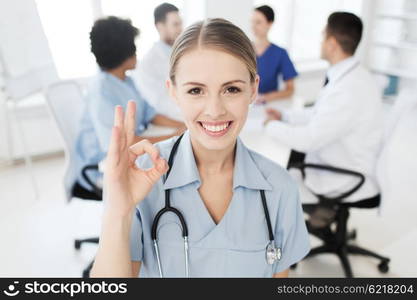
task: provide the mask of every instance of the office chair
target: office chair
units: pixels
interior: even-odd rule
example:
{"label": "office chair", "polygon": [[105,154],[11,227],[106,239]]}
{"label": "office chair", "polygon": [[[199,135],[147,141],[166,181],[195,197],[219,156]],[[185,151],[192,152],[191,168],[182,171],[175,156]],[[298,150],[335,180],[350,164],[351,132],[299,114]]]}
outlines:
{"label": "office chair", "polygon": [[[305,177],[305,169],[309,168],[341,174],[349,175],[358,178],[358,183],[351,189],[336,196],[332,197],[313,193],[318,199],[318,204],[303,204],[303,210],[310,216],[306,223],[309,233],[317,237],[324,242],[322,245],[314,248],[308,254],[305,259],[322,253],[332,253],[337,255],[341,262],[346,277],[350,278],[354,276],[352,270],[348,257],[349,254],[363,255],[373,257],[380,261],[378,268],[380,272],[384,273],[388,272],[390,259],[382,256],[376,253],[358,246],[350,244],[349,241],[356,238],[356,231],[348,232],[347,225],[349,217],[349,210],[353,208],[369,209],[379,207],[381,199],[380,195],[354,202],[343,202],[343,200],[357,191],[362,186],[365,181],[365,176],[360,173],[353,171],[330,166],[306,163],[294,163],[289,165],[289,168],[299,169],[304,179]],[[291,266],[294,269],[296,265]]]}
{"label": "office chair", "polygon": [[[85,166],[82,171],[82,176],[89,185],[91,189],[89,190],[80,185],[76,180],[78,174],[75,168],[75,157],[73,151],[73,147],[79,132],[79,123],[84,110],[85,105],[82,90],[78,83],[74,81],[62,81],[51,85],[47,88],[46,93],[47,102],[50,110],[57,124],[64,142],[65,156],[65,166],[64,183],[65,195],[68,202],[75,198],[85,200],[102,201],[102,191],[100,187],[96,186],[88,176],[89,172],[97,172],[99,166],[95,165]],[[84,243],[98,243],[99,239],[97,236],[92,238],[80,239],[74,240],[74,246],[78,251]],[[84,278],[89,277],[89,272],[92,267],[94,260],[84,270],[82,274]]]}

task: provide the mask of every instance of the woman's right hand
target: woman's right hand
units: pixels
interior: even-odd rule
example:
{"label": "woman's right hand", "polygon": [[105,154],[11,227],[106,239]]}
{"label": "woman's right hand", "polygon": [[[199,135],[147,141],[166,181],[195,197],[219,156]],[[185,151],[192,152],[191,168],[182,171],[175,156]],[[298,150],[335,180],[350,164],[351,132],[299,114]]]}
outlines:
{"label": "woman's right hand", "polygon": [[[157,148],[147,140],[143,140],[133,145],[135,137],[135,120],[136,106],[134,101],[129,101],[127,107],[126,114],[124,117],[122,107],[118,105],[115,109],[114,126],[113,126],[109,150],[107,155],[104,176],[104,196],[106,200],[106,208],[108,213],[123,216],[131,214],[136,204],[143,200],[150,191],[152,187],[168,169],[167,161],[159,156],[159,152]],[[152,167],[146,170],[138,168],[135,163],[136,158],[146,153],[149,155],[153,163]]]}

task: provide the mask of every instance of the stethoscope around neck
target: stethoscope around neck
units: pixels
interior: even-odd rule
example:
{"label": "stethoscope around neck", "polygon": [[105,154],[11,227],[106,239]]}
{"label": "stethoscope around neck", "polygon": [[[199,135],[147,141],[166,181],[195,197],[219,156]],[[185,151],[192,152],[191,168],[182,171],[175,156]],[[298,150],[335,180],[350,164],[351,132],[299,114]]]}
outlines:
{"label": "stethoscope around neck", "polygon": [[[158,243],[157,232],[158,223],[164,213],[170,212],[176,215],[181,224],[184,247],[185,269],[185,273],[186,277],[189,277],[189,257],[188,253],[189,249],[188,236],[188,228],[184,217],[180,211],[174,207],[171,206],[170,199],[170,189],[165,189],[165,206],[160,210],[158,212],[154,218],[151,230],[151,237],[153,241],[154,248],[160,277],[163,278],[163,272]],[[260,190],[260,193],[268,231],[269,238],[269,242],[266,248],[265,253],[267,263],[270,265],[281,259],[281,249],[276,247],[275,246],[274,236],[264,190]],[[168,164],[169,168],[165,177],[165,183],[173,167],[174,158],[183,135],[181,135],[174,144],[168,159]]]}

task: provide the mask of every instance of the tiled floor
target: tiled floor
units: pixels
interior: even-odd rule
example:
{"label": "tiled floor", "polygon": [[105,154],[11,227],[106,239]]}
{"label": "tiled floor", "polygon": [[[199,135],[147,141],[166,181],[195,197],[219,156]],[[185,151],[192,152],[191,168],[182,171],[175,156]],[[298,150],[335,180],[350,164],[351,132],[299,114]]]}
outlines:
{"label": "tiled floor", "polygon": [[[74,250],[73,243],[75,238],[86,237],[98,235],[100,226],[101,203],[76,200],[70,203],[65,203],[61,182],[64,161],[63,157],[55,157],[45,160],[35,162],[35,172],[40,192],[39,200],[34,199],[32,187],[25,168],[20,166],[0,170],[0,276],[31,277],[55,277],[59,276],[78,277],[95,254],[96,245],[86,245],[79,251]],[[378,216],[375,210],[358,210],[352,212],[350,227],[358,230],[357,243],[391,258],[390,271],[386,274],[378,273],[376,261],[370,258],[352,256],[351,261],[355,275],[362,277],[413,277],[417,276],[417,209],[416,186],[409,183],[417,183],[417,172],[404,174],[404,168],[417,170],[416,162],[417,144],[416,134],[417,124],[415,117],[409,117],[402,120],[401,139],[393,147],[395,154],[406,146],[408,153],[401,152],[405,155],[415,154],[408,159],[399,159],[390,170],[396,183],[403,186],[398,192],[396,199],[392,199],[387,212],[382,216]],[[300,277],[342,277],[343,273],[337,257],[330,255],[321,255],[300,263],[295,271],[291,271],[291,276]],[[312,238],[312,246],[318,242]]]}

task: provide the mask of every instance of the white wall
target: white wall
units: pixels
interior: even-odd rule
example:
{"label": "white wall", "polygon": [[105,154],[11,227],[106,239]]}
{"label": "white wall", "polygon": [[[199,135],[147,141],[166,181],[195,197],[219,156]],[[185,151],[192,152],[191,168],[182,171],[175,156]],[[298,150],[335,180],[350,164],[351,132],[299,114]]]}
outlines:
{"label": "white wall", "polygon": [[373,28],[375,21],[374,14],[375,16],[375,9],[376,5],[375,0],[368,0],[363,2],[362,11],[362,21],[364,25],[364,29],[363,33],[362,40],[356,52],[356,55],[361,61],[365,66],[369,67],[369,51],[372,41],[373,35],[372,37]]}
{"label": "white wall", "polygon": [[206,17],[210,18],[217,17],[224,18],[230,21],[241,28],[246,34],[250,34],[250,20],[251,14],[253,7],[253,0],[226,1],[228,0],[206,0]]}
{"label": "white wall", "polygon": [[205,1],[187,0],[185,0],[183,9],[181,13],[182,15],[185,27],[186,27],[194,23],[203,19],[204,19],[205,15],[206,5]]}

